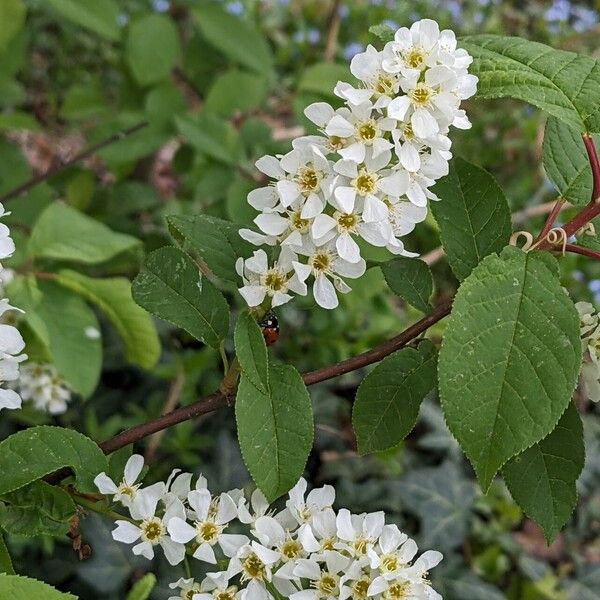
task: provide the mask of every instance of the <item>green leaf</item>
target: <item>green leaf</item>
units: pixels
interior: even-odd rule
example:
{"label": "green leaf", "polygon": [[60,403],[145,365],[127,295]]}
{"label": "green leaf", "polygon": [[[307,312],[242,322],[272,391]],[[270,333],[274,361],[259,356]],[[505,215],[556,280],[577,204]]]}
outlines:
{"label": "green leaf", "polygon": [[15,36],[22,28],[25,21],[26,10],[25,6],[21,0],[3,0],[0,4],[0,53],[4,52],[9,44]]}
{"label": "green leaf", "polygon": [[432,343],[427,340],[420,344],[418,350],[411,348],[404,348],[388,356],[373,369],[358,388],[352,414],[353,427],[357,437],[358,449],[361,454],[385,450],[397,445],[413,428],[416,423],[421,403],[436,385],[436,369],[437,353]]}
{"label": "green leaf", "polygon": [[239,441],[244,461],[254,480],[270,502],[287,492],[298,480],[302,475],[313,440],[313,418],[310,397],[300,375],[292,365],[270,366],[269,373],[269,393],[262,393],[243,372],[241,377],[235,407]]}
{"label": "green leaf", "polygon": [[312,65],[305,69],[302,73],[298,86],[298,91],[314,93],[335,98],[334,89],[339,80],[348,81],[354,80],[347,65],[325,62]]}
{"label": "green leaf", "polygon": [[[593,183],[590,163],[582,139],[581,133],[554,117],[549,117],[546,124],[543,148],[543,160],[544,168],[548,177],[561,196],[563,198],[575,204],[582,205],[589,203],[592,196]],[[600,136],[596,135],[594,139],[596,144],[600,144]]]}
{"label": "green leaf", "polygon": [[134,77],[140,85],[145,86],[156,83],[166,78],[178,62],[181,52],[179,36],[177,29],[170,18],[161,14],[148,14],[132,23],[129,30],[127,49],[127,60]]}
{"label": "green leaf", "polygon": [[177,116],[174,120],[179,131],[196,150],[228,165],[235,165],[239,161],[241,148],[239,139],[239,135],[230,123],[213,114],[205,112],[194,115]]}
{"label": "green leaf", "polygon": [[448,461],[438,467],[415,470],[411,471],[401,478],[395,490],[405,507],[421,518],[421,545],[447,551],[461,545],[467,534],[471,508],[475,499],[475,487],[472,481],[466,478],[453,463]]}
{"label": "green leaf", "polygon": [[85,397],[89,396],[96,388],[100,375],[102,364],[102,344],[99,336],[90,335],[90,331],[99,332],[99,325],[95,314],[81,298],[51,281],[38,281],[35,290],[21,279],[9,287],[9,297],[25,311],[24,319],[47,350],[50,357],[58,372],[73,390]]}
{"label": "green leaf", "polygon": [[157,581],[156,576],[152,573],[147,573],[134,585],[127,595],[127,600],[147,600],[155,586]]}
{"label": "green leaf", "polygon": [[465,36],[459,42],[475,59],[468,71],[479,77],[477,97],[484,98],[511,97],[528,102],[563,121],[580,132],[600,132],[600,107],[597,102],[600,95],[600,65],[596,59],[552,48],[543,44],[516,37],[506,37],[494,35]]}
{"label": "green leaf", "polygon": [[78,491],[98,493],[93,481],[99,473],[107,470],[108,466],[107,459],[95,442],[74,430],[51,426],[36,426],[13,434],[0,443],[0,495],[7,494],[64,467],[72,468],[76,477]]}
{"label": "green leaf", "polygon": [[155,366],[160,356],[160,342],[152,319],[149,314],[137,305],[132,297],[130,280],[122,277],[99,279],[86,276],[71,270],[61,270],[57,275],[56,281],[61,285],[75,292],[98,307],[107,316],[119,335],[125,347],[125,353],[128,361],[148,370]]}
{"label": "green leaf", "polygon": [[222,294],[207,278],[202,275],[198,267],[190,257],[177,248],[165,247],[151,253],[147,258],[142,269],[134,281],[132,289],[134,300],[141,306],[153,314],[183,329],[196,338],[217,349],[222,341],[227,335],[229,327],[229,309],[226,301]]}
{"label": "green leaf", "polygon": [[546,539],[549,544],[569,518],[576,503],[577,495],[575,484],[583,468],[585,453],[583,439],[583,429],[580,417],[574,404],[570,403],[554,430],[543,439],[509,461],[502,470],[505,481],[514,499],[528,516],[540,524],[544,531]]}
{"label": "green leaf", "polygon": [[206,97],[205,108],[210,111],[220,116],[228,118],[239,112],[243,113],[259,107],[266,98],[267,90],[267,83],[265,79],[259,76],[241,71],[236,69],[232,69],[215,79]]}
{"label": "green leaf", "polygon": [[369,33],[377,37],[381,42],[386,43],[394,39],[394,30],[387,25],[383,24],[377,24],[379,25],[374,25],[369,28]]}
{"label": "green leaf", "polygon": [[121,36],[121,31],[118,24],[118,19],[120,11],[118,4],[113,0],[94,0],[92,3],[85,0],[47,0],[47,4],[53,8],[60,16],[103,37],[113,41],[119,40]]}
{"label": "green leaf", "polygon": [[28,252],[32,257],[66,261],[87,264],[96,264],[104,262],[118,255],[139,245],[140,241],[131,236],[115,232],[103,224],[66,205],[59,203],[53,203],[41,214],[33,229],[28,244]]}
{"label": "green leaf", "polygon": [[176,215],[167,216],[168,226],[177,242],[182,242],[185,250],[190,250],[200,258],[217,277],[235,283],[240,283],[240,278],[235,269],[235,263],[238,256],[245,255],[245,246],[250,247],[238,234],[238,226],[223,220],[205,215],[184,216]]}
{"label": "green leaf", "polygon": [[234,334],[234,340],[236,355],[240,365],[241,370],[251,383],[262,393],[267,394],[269,390],[269,369],[267,349],[263,335],[259,326],[253,317],[247,312],[242,312],[238,318]]}
{"label": "green leaf", "polygon": [[15,575],[8,575],[2,574],[0,577],[0,598],[4,598],[12,600],[77,600],[76,596],[66,593],[60,592],[47,584],[37,580]]}
{"label": "green leaf", "polygon": [[15,573],[11,558],[3,536],[0,531],[0,574],[14,575]]}
{"label": "green leaf", "polygon": [[48,535],[58,537],[65,536],[69,528],[69,519],[74,515],[76,508],[71,496],[60,487],[50,485],[42,481],[36,481],[31,484],[3,496],[0,502],[0,527],[11,534],[27,537],[42,535]]}
{"label": "green leaf", "polygon": [[503,193],[493,177],[484,170],[456,156],[451,162],[449,174],[437,183],[434,190],[442,201],[431,203],[431,209],[440,228],[441,241],[453,271],[459,280],[463,280],[484,257],[494,252],[500,252],[508,242],[511,234],[511,220],[510,209]]}
{"label": "green leaf", "polygon": [[581,363],[581,348],[578,313],[560,285],[556,261],[546,253],[525,253],[513,247],[507,247],[500,256],[493,255],[485,258],[459,288],[445,334],[439,358],[439,390],[447,424],[473,465],[482,487],[487,489],[496,473],[504,463],[549,434],[568,405],[575,387]]}
{"label": "green leaf", "polygon": [[239,18],[224,11],[216,4],[205,2],[200,6],[195,7],[192,12],[196,22],[203,36],[207,42],[226,56],[235,63],[245,66],[260,73],[271,71],[273,66],[273,56],[264,36],[247,21]]}
{"label": "green leaf", "polygon": [[433,278],[430,270],[427,264],[423,260],[401,257],[396,258],[381,265],[386,282],[393,292],[417,309],[423,312],[428,312],[431,308],[429,301],[433,291]]}

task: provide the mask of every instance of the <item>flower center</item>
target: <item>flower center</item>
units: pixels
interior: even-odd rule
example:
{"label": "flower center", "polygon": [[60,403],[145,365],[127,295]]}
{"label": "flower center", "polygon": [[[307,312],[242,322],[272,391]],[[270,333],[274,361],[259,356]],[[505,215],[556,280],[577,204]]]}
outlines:
{"label": "flower center", "polygon": [[311,263],[312,267],[315,271],[320,272],[324,272],[328,270],[330,266],[331,262],[331,258],[329,254],[325,252],[319,252],[312,256]]}
{"label": "flower center", "polygon": [[591,338],[589,344],[595,351],[600,353],[600,338]]}
{"label": "flower center", "polygon": [[251,553],[243,560],[242,564],[243,572],[244,572],[243,579],[263,580],[266,575],[265,565],[264,564],[255,553]]}
{"label": "flower center", "polygon": [[118,493],[122,495],[127,496],[132,499],[135,495],[136,491],[139,486],[139,483],[138,485],[130,486],[124,482],[123,481],[118,488]]}
{"label": "flower center", "polygon": [[328,145],[331,150],[336,151],[345,147],[347,143],[347,139],[335,135],[331,135],[328,139]]}
{"label": "flower center", "polygon": [[383,596],[388,600],[401,600],[407,598],[410,591],[410,582],[397,582],[390,586]]}
{"label": "flower center", "polygon": [[337,588],[337,577],[333,574],[329,573],[325,573],[318,581],[315,588],[319,591],[322,596],[332,596]]}
{"label": "flower center", "polygon": [[356,179],[352,183],[355,188],[359,194],[366,196],[367,194],[371,194],[375,190],[376,176],[362,169]]}
{"label": "flower center", "polygon": [[354,231],[358,222],[358,216],[353,213],[348,214],[342,213],[336,213],[333,217],[337,219],[338,228],[342,231]]}
{"label": "flower center", "polygon": [[215,600],[235,600],[235,595],[237,591],[237,586],[229,586],[226,590],[222,591],[216,591],[212,594]]}
{"label": "flower center", "polygon": [[292,540],[287,540],[281,547],[281,552],[283,556],[287,559],[294,559],[298,557],[301,551],[301,546],[298,541]]}
{"label": "flower center", "polygon": [[307,233],[310,225],[310,220],[302,218],[300,211],[295,211],[290,214],[289,218],[292,228],[302,233]]}
{"label": "flower center", "polygon": [[423,66],[425,59],[425,54],[420,48],[414,48],[406,54],[405,58],[405,62],[410,68],[419,69]]}
{"label": "flower center", "polygon": [[352,546],[354,550],[357,555],[365,555],[367,551],[367,548],[369,540],[363,537],[358,537],[353,541]]}
{"label": "flower center", "polygon": [[367,598],[367,593],[370,583],[369,578],[363,578],[354,582],[352,586],[353,593],[352,597],[356,599],[362,599]]}
{"label": "flower center", "polygon": [[159,540],[165,533],[165,528],[161,520],[157,517],[153,517],[153,518],[143,521],[141,525],[143,541],[149,542],[153,545],[158,544]]}
{"label": "flower center", "polygon": [[302,193],[308,194],[317,190],[323,177],[323,173],[314,169],[313,166],[308,166],[301,167],[298,171],[295,178],[300,187]]}
{"label": "flower center", "polygon": [[182,590],[181,594],[180,594],[182,599],[185,600],[193,600],[194,595],[198,594],[200,592],[200,588],[198,584],[196,584],[191,588],[186,590]]}
{"label": "flower center", "polygon": [[209,521],[204,522],[200,522],[196,523],[197,537],[198,542],[204,542],[209,544],[214,545],[217,541],[218,536],[222,529],[214,523]]}
{"label": "flower center", "polygon": [[388,554],[381,557],[380,565],[380,569],[382,572],[391,573],[395,572],[398,569],[399,565],[397,556],[393,554]]}
{"label": "flower center", "polygon": [[394,81],[389,75],[384,73],[380,73],[377,77],[374,84],[374,88],[375,92],[379,95],[390,95],[393,93]]}
{"label": "flower center", "polygon": [[321,540],[320,545],[322,550],[325,551],[330,550],[334,550],[334,539],[332,538],[325,538]]}
{"label": "flower center", "polygon": [[402,132],[403,137],[405,141],[409,141],[414,139],[415,135],[413,131],[412,126],[410,123],[408,123],[404,125]]}
{"label": "flower center", "polygon": [[286,286],[287,280],[278,269],[270,269],[263,275],[262,279],[263,279],[262,283],[267,289],[269,294],[273,294],[287,289]]}
{"label": "flower center", "polygon": [[419,83],[409,94],[414,104],[421,106],[426,106],[429,102],[432,96],[432,90],[422,83]]}
{"label": "flower center", "polygon": [[374,140],[377,136],[377,130],[375,122],[372,118],[371,120],[357,124],[357,130],[358,136],[362,141],[366,142],[370,142]]}

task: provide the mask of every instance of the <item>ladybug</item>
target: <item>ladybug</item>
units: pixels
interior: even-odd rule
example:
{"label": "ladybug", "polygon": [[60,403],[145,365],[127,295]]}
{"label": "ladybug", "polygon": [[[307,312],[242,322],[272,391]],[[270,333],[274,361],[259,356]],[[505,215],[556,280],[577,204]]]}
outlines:
{"label": "ladybug", "polygon": [[266,316],[264,320],[260,324],[261,330],[267,346],[271,346],[278,340],[280,331],[279,324],[278,320],[274,313],[270,312]]}

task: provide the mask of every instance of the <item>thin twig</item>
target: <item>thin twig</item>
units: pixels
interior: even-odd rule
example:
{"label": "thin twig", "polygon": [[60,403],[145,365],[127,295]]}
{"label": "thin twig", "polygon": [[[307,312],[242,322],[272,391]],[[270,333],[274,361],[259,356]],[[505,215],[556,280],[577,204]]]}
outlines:
{"label": "thin twig", "polygon": [[584,247],[572,244],[565,244],[565,251],[573,253],[582,255],[596,260],[600,260],[600,252]]}
{"label": "thin twig", "polygon": [[330,62],[334,60],[339,33],[340,25],[340,0],[333,0],[332,6],[327,21],[327,35],[324,53],[324,62]]}
{"label": "thin twig", "polygon": [[[172,380],[163,409],[162,414],[166,414],[174,410],[179,400],[185,381],[185,374],[183,369],[181,368],[174,379]],[[153,462],[157,450],[165,430],[161,430],[153,434],[150,438],[145,453],[145,462],[149,463]]]}
{"label": "thin twig", "polygon": [[591,201],[594,202],[600,200],[600,163],[593,138],[589,134],[584,134],[582,137],[588,156],[592,172],[593,180],[593,188]]}
{"label": "thin twig", "polygon": [[28,191],[32,188],[66,169],[71,166],[82,161],[91,156],[100,150],[133,134],[146,127],[149,122],[143,121],[133,126],[118,132],[79,153],[72,158],[50,169],[44,173],[36,175],[19,186],[11,190],[0,197],[0,203],[4,203],[21,195]]}
{"label": "thin twig", "polygon": [[546,237],[553,227],[556,218],[560,212],[564,201],[560,196],[556,201],[552,209],[548,215],[546,220],[536,240],[537,241],[541,240]]}

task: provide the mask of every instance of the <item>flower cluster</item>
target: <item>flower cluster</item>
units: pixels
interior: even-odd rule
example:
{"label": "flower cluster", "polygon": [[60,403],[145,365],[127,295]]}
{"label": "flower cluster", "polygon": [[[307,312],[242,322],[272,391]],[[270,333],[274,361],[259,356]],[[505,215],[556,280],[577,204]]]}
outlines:
{"label": "flower cluster", "polygon": [[116,484],[103,472],[94,480],[99,490],[128,509],[131,517],[118,520],[113,535],[115,540],[133,545],[133,553],[151,559],[159,545],[171,565],[179,564],[187,554],[213,568],[200,582],[192,578],[180,579],[170,585],[178,593],[169,600],[270,600],[281,597],[297,600],[345,600],[349,598],[383,600],[421,599],[434,600],[442,597],[430,587],[427,573],[441,561],[442,555],[436,551],[427,551],[415,560],[418,545],[393,524],[385,524],[384,512],[355,515],[344,509],[334,512],[335,489],[327,485],[307,493],[307,482],[302,478],[291,491],[283,509],[278,512],[272,509],[260,491],[256,490],[248,501],[241,489],[213,495],[208,489],[206,479],[201,475],[192,488],[192,474],[175,470],[167,480],[143,488],[138,481],[143,465],[143,457],[134,454],[126,464],[122,483]]}
{"label": "flower cluster", "polygon": [[470,123],[459,103],[476,92],[477,78],[467,72],[473,57],[458,47],[454,33],[448,30],[440,31],[436,21],[425,19],[396,31],[395,38],[380,52],[372,46],[351,60],[351,72],[358,81],[358,86],[339,81],[334,92],[345,104],[337,109],[324,102],[313,103],[304,110],[307,118],[319,128],[321,135],[310,135],[294,139],[292,150],[284,155],[262,157],[256,164],[257,168],[272,180],[271,184],[252,191],[248,196],[248,203],[261,213],[253,220],[260,232],[243,228],[239,234],[252,244],[276,247],[276,261],[270,262],[264,249],[259,249],[248,259],[238,259],[237,270],[243,281],[240,292],[249,306],[269,305],[274,307],[289,301],[293,294],[307,295],[307,281],[314,279],[313,296],[320,306],[331,309],[338,305],[337,292],[346,293],[351,289],[345,280],[359,278],[367,269],[359,247],[362,242],[387,249],[393,254],[417,256],[405,249],[401,239],[426,218],[428,200],[438,200],[430,189],[436,180],[448,173],[451,143],[448,135],[450,127],[469,128]]}
{"label": "flower cluster", "polygon": [[[10,383],[16,381],[19,377],[19,364],[28,357],[23,352],[25,345],[24,340],[16,327],[11,323],[14,312],[24,312],[19,309],[10,305],[8,299],[4,298],[0,300],[0,386],[9,382],[9,387],[0,387],[0,409],[16,409],[21,407],[21,398],[17,392],[10,388]],[[4,223],[0,223],[0,260],[11,257],[15,250],[15,246],[10,234],[10,230]],[[0,282],[4,283],[9,279],[10,271],[0,266]],[[6,216],[11,213],[7,213],[0,202],[0,217]]]}
{"label": "flower cluster", "polygon": [[71,391],[52,364],[44,364],[28,361],[22,365],[19,377],[14,384],[23,401],[31,401],[36,409],[47,412],[53,415],[64,413],[71,398]]}
{"label": "flower cluster", "polygon": [[581,374],[585,393],[589,399],[595,402],[600,402],[600,318],[598,313],[590,302],[579,302],[575,305],[580,316],[581,334],[585,360],[582,366]]}

